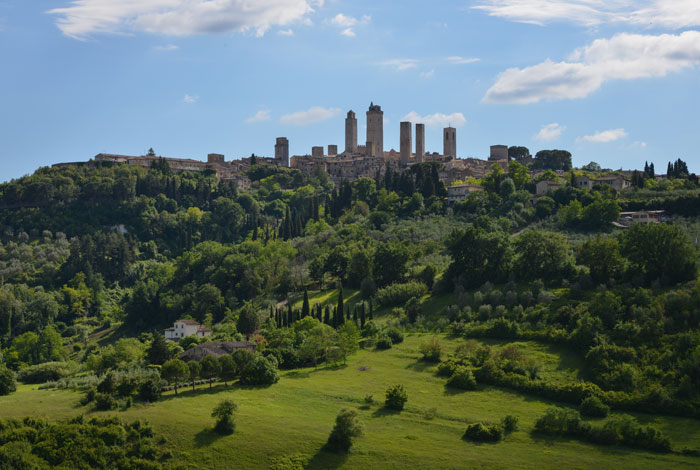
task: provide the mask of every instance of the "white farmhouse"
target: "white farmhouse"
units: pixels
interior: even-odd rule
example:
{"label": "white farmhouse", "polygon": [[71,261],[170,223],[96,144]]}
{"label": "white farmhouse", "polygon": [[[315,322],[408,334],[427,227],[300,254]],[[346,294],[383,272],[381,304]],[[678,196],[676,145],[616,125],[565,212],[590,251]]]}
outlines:
{"label": "white farmhouse", "polygon": [[193,320],[177,320],[172,327],[165,330],[165,336],[166,340],[176,341],[189,336],[195,336],[199,338],[211,336],[211,330],[204,326]]}

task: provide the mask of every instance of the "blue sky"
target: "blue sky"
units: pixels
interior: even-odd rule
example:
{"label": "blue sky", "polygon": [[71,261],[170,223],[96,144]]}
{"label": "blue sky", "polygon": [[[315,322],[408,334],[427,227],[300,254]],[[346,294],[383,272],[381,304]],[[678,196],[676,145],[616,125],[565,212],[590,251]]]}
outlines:
{"label": "blue sky", "polygon": [[426,123],[426,149],[442,151],[441,128],[449,123],[458,128],[458,156],[485,158],[491,144],[526,145],[532,152],[552,148],[570,149],[578,166],[594,160],[609,168],[640,168],[648,159],[661,171],[669,160],[683,157],[693,171],[700,172],[700,159],[695,146],[700,126],[700,3],[696,0],[446,0],[435,1],[327,0],[0,0],[0,181],[33,172],[37,167],[63,161],[85,161],[100,152],[140,155],[152,147],[163,156],[205,159],[207,153],[225,153],[227,160],[255,154],[272,156],[276,136],[288,136],[292,155],[309,153],[312,145],[344,144],[344,115],[351,108],[359,115],[359,142],[364,141],[365,112],[371,100],[385,110],[385,148],[398,148],[400,120]]}

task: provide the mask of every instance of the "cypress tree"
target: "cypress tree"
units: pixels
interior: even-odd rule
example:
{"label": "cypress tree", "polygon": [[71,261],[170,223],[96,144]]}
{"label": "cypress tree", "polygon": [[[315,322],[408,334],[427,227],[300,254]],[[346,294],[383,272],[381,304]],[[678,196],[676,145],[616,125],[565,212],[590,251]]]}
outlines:
{"label": "cypress tree", "polygon": [[302,319],[303,318],[307,317],[310,313],[310,308],[308,294],[307,290],[305,288],[301,315]]}
{"label": "cypress tree", "polygon": [[[337,314],[336,316],[343,320],[344,316],[344,308],[343,291],[343,287],[341,282],[339,290],[339,294],[337,308]],[[340,326],[340,321],[337,325],[336,323],[335,326]]]}
{"label": "cypress tree", "polygon": [[360,328],[363,329],[364,329],[366,319],[365,316],[365,306],[364,301],[361,305],[360,314]]}
{"label": "cypress tree", "polygon": [[329,325],[331,324],[330,313],[330,306],[327,304],[326,303],[325,309],[325,313],[323,321],[324,324]]}
{"label": "cypress tree", "polygon": [[369,320],[372,321],[373,321],[373,304],[371,298],[369,301]]}
{"label": "cypress tree", "polygon": [[288,303],[288,311],[287,315],[288,319],[288,326],[291,326],[294,322],[294,313],[292,309],[291,303]]}
{"label": "cypress tree", "polygon": [[358,311],[357,304],[354,308],[353,313],[353,318],[352,318],[354,323],[357,324],[358,320]]}

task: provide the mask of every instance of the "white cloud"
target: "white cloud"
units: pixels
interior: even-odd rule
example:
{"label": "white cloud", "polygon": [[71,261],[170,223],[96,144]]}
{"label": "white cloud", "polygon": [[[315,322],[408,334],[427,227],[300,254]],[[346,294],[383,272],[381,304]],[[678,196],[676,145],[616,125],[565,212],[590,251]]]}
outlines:
{"label": "white cloud", "polygon": [[161,45],[155,46],[152,48],[156,51],[161,51],[165,52],[178,50],[179,46],[171,44],[166,44],[168,45]]}
{"label": "white cloud", "polygon": [[195,95],[184,94],[183,101],[184,102],[188,104],[192,104],[196,103],[199,99],[199,96]]}
{"label": "white cloud", "polygon": [[287,25],[304,19],[313,9],[308,0],[195,0],[72,0],[70,6],[48,10],[50,14],[57,15],[57,25],[65,35],[78,39],[84,39],[95,34],[116,34],[137,31],[159,34],[182,36],[197,34],[214,34],[218,33],[255,31],[257,36],[262,36],[270,27]]}
{"label": "white cloud", "polygon": [[644,149],[645,148],[646,148],[648,144],[644,141],[635,141],[634,143],[633,141],[633,146]]}
{"label": "white cloud", "polygon": [[611,80],[630,80],[642,78],[659,77],[688,68],[700,65],[700,31],[687,31],[678,35],[665,34],[657,35],[619,34],[609,39],[598,39],[588,46],[575,50],[570,56],[568,61],[554,62],[549,59],[539,64],[521,69],[511,68],[499,74],[494,84],[486,93],[483,101],[493,103],[527,104],[546,100],[573,99],[585,97],[600,88],[604,82]]}
{"label": "white cloud", "polygon": [[461,127],[465,125],[467,121],[464,115],[460,112],[449,114],[437,113],[429,115],[421,116],[413,110],[401,119],[401,121],[406,121],[414,123],[422,123],[430,127],[445,127],[449,126],[456,127]]}
{"label": "white cloud", "polygon": [[417,66],[420,61],[416,59],[390,59],[380,63],[382,66],[396,69],[398,71],[404,71],[413,68],[417,67]]}
{"label": "white cloud", "polygon": [[645,27],[662,27],[680,29],[700,25],[700,3],[696,0],[483,0],[471,8],[486,12],[488,15],[502,18],[510,21],[543,25],[554,22],[568,22],[590,27],[612,23],[628,24]]}
{"label": "white cloud", "polygon": [[348,37],[355,37],[356,34],[353,28],[359,25],[363,25],[368,23],[371,21],[371,17],[368,15],[364,15],[359,19],[354,17],[345,15],[340,13],[333,17],[330,21],[331,24],[337,27],[342,28],[341,35]]}
{"label": "white cloud", "polygon": [[585,136],[577,138],[577,142],[605,143],[607,143],[619,140],[628,136],[628,133],[622,128],[617,129],[613,129],[604,131],[597,132],[592,135]]}
{"label": "white cloud", "polygon": [[287,29],[285,30],[281,30],[276,34],[283,36],[292,36],[294,35],[294,31],[291,29]]}
{"label": "white cloud", "polygon": [[562,135],[565,130],[566,130],[566,126],[563,126],[557,123],[550,123],[552,124],[543,125],[538,133],[534,137],[534,139],[543,142],[548,142],[554,140]]}
{"label": "white cloud", "polygon": [[338,108],[325,108],[316,106],[309,109],[288,114],[281,117],[280,122],[284,124],[301,126],[316,123],[330,119],[340,114],[341,110]]}
{"label": "white cloud", "polygon": [[458,65],[475,63],[480,61],[482,59],[476,58],[468,58],[457,56],[449,56],[451,57],[447,57],[447,61],[450,63]]}
{"label": "white cloud", "polygon": [[420,75],[421,78],[428,79],[433,77],[435,73],[435,71],[436,70],[432,69],[429,71],[421,72]]}
{"label": "white cloud", "polygon": [[254,123],[266,121],[270,119],[271,115],[270,111],[268,110],[259,110],[255,115],[250,117],[245,120],[246,123]]}

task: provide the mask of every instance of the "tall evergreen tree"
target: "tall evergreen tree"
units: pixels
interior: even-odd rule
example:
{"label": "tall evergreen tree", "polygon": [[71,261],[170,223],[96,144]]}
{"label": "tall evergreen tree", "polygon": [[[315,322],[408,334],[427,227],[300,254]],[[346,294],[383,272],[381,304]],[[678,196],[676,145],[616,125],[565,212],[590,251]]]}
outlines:
{"label": "tall evergreen tree", "polygon": [[324,316],[323,323],[330,326],[331,324],[331,319],[330,317],[331,313],[331,309],[330,305],[326,304],[325,308],[325,312]]}
{"label": "tall evergreen tree", "polygon": [[308,293],[306,289],[304,291],[303,303],[301,313],[301,317],[303,318],[307,317],[310,313],[310,309]]}
{"label": "tall evergreen tree", "polygon": [[155,332],[150,346],[147,352],[147,359],[150,364],[161,365],[170,359],[170,353],[164,336],[157,332]]}
{"label": "tall evergreen tree", "polygon": [[371,298],[369,301],[369,320],[372,321],[373,321],[373,304]]}
{"label": "tall evergreen tree", "polygon": [[[336,317],[338,317],[341,319],[345,318],[344,317],[344,309],[343,288],[342,284],[341,282],[339,290],[339,294],[337,308],[337,313]],[[340,323],[335,324],[335,326],[339,326],[342,322],[342,319]]]}
{"label": "tall evergreen tree", "polygon": [[365,313],[365,305],[364,301],[361,305],[360,314],[360,328],[363,329],[364,329],[365,324],[366,320]]}

